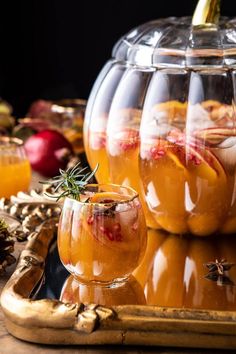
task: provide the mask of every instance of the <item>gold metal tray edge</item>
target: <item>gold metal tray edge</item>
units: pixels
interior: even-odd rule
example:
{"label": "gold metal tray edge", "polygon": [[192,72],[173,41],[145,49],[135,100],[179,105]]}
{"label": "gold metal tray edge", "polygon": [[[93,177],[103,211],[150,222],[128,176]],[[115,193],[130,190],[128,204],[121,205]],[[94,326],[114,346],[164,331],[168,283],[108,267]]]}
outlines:
{"label": "gold metal tray edge", "polygon": [[1,295],[1,304],[5,317],[7,330],[14,336],[20,339],[35,343],[50,344],[94,345],[105,344],[148,345],[205,348],[236,348],[236,312],[226,311],[197,310],[134,305],[115,306],[110,308],[94,304],[70,304],[55,300],[46,299],[40,300],[30,300],[30,295],[42,276],[49,247],[56,234],[56,220],[51,219],[44,222],[39,230],[28,242],[25,249],[22,253],[15,271],[5,286]]}

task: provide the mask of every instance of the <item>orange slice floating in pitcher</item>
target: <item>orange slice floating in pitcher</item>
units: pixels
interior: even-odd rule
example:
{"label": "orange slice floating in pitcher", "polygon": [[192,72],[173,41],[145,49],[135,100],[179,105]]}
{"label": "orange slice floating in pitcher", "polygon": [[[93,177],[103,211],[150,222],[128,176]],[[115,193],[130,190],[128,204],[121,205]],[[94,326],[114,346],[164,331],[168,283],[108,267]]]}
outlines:
{"label": "orange slice floating in pitcher", "polygon": [[[187,224],[185,219],[187,215],[185,210],[184,201],[184,188],[186,169],[183,162],[177,154],[173,144],[163,139],[156,139],[155,145],[153,144],[154,140],[152,138],[152,145],[144,145],[142,146],[140,166],[142,178],[146,196],[146,200],[155,219],[161,227],[168,231],[176,233],[187,233]],[[183,147],[178,148],[182,151]]]}
{"label": "orange slice floating in pitcher", "polygon": [[200,151],[191,148],[191,158],[189,158],[187,166],[188,173],[188,177],[187,181],[191,200],[194,206],[188,219],[188,225],[191,232],[196,235],[201,236],[206,236],[216,232],[219,228],[229,206],[230,200],[227,184],[227,180],[224,168],[212,152],[208,149]]}
{"label": "orange slice floating in pitcher", "polygon": [[[175,204],[176,212],[171,212],[171,208],[165,203],[166,210],[163,210],[163,215],[158,216],[158,221],[167,231],[178,233],[185,233],[189,230],[197,235],[208,235],[213,233],[219,228],[221,212],[224,211],[225,199],[227,196],[227,187],[225,171],[217,159],[209,150],[199,151],[197,149],[187,145],[188,146],[175,148],[167,151],[166,158],[169,158],[174,166],[173,171],[178,179],[179,186],[175,181],[175,191],[168,190],[166,194],[167,202],[169,199],[169,204]],[[188,188],[190,201],[193,209],[189,211],[186,204],[186,188]],[[222,204],[222,208],[217,214],[217,201]],[[181,201],[177,202],[175,195],[181,196]],[[191,212],[191,216],[188,217],[188,222],[186,216],[187,212]],[[202,184],[199,190],[199,183]],[[170,172],[166,175],[170,176]]]}
{"label": "orange slice floating in pitcher", "polygon": [[224,141],[225,139],[236,136],[236,131],[235,127],[229,128],[210,127],[210,128],[198,130],[194,133],[194,136],[198,139],[202,140],[206,145],[213,146],[217,145]]}
{"label": "orange slice floating in pitcher", "polygon": [[186,117],[187,103],[187,102],[182,103],[182,102],[175,100],[171,100],[173,101],[169,101],[156,104],[152,109],[152,115],[156,116],[154,115],[161,113],[168,118],[169,121],[171,121],[177,118],[179,118],[183,119]]}
{"label": "orange slice floating in pitcher", "polygon": [[[165,230],[175,233],[186,233],[190,231],[194,234],[201,236],[205,236],[213,233],[218,230],[224,218],[230,202],[230,198],[227,186],[227,179],[225,171],[222,165],[216,156],[198,140],[193,137],[189,137],[187,142],[184,133],[179,130],[175,130],[167,135],[167,140],[162,139],[156,140],[157,144],[149,148],[148,154],[146,149],[146,162],[140,162],[143,163],[143,180],[146,185],[146,196],[147,200],[154,201],[154,207],[151,206],[153,214],[158,222]],[[149,181],[144,175],[146,173],[150,174]],[[151,178],[152,179],[151,190],[150,189]]]}

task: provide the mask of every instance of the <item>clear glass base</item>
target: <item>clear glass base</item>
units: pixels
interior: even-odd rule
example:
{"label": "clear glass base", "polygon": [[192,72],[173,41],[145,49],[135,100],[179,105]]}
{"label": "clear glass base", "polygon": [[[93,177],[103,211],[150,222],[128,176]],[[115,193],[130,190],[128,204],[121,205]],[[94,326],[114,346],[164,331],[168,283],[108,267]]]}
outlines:
{"label": "clear glass base", "polygon": [[127,282],[130,276],[129,275],[125,277],[113,279],[110,281],[93,280],[89,280],[87,281],[84,279],[72,273],[73,276],[75,280],[79,283],[83,285],[92,286],[96,286],[110,288],[118,288],[116,287],[122,286]]}

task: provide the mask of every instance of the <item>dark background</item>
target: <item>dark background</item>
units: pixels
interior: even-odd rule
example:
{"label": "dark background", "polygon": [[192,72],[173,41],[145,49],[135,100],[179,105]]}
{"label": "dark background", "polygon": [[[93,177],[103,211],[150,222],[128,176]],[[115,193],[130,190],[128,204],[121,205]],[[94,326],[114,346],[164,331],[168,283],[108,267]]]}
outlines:
{"label": "dark background", "polygon": [[[196,4],[197,0],[145,0],[141,1],[125,0],[82,0],[20,0],[11,1],[7,0],[5,9],[1,8],[0,35],[0,96],[10,102],[14,108],[14,115],[23,116],[32,101],[40,98],[49,99],[74,98],[83,98],[87,99],[93,83],[102,67],[110,57],[112,48],[116,41],[124,34],[137,25],[156,18],[165,17],[173,15],[177,16],[192,15]],[[221,14],[232,16],[236,15],[236,0],[222,0]]]}

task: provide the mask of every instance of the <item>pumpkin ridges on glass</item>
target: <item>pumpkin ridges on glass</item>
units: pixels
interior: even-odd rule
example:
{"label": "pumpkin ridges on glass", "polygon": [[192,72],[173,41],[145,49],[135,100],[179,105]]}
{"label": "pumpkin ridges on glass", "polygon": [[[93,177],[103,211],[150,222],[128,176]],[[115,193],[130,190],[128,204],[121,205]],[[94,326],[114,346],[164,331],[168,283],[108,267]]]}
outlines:
{"label": "pumpkin ridges on glass", "polygon": [[[208,23],[209,16],[204,17],[204,23],[200,17],[194,15],[194,24],[202,23],[202,26],[192,26],[192,17],[161,19],[147,23],[136,28],[121,38],[114,48],[110,62],[105,66],[106,76],[103,70],[89,98],[89,106],[93,107],[92,113],[86,116],[86,128],[92,132],[94,126],[98,125],[103,114],[107,115],[107,129],[100,129],[107,135],[106,146],[107,155],[110,162],[111,181],[119,176],[117,183],[132,183],[135,189],[140,179],[144,189],[143,198],[146,199],[154,219],[164,230],[178,234],[193,234],[202,237],[212,235],[220,230],[224,233],[236,233],[236,212],[231,207],[234,198],[230,179],[235,172],[236,160],[235,156],[236,147],[235,131],[236,113],[235,105],[236,95],[235,85],[236,75],[235,67],[236,61],[235,19],[223,17],[216,25],[215,20],[219,18],[217,11],[217,15],[210,18],[215,21]],[[122,63],[125,67],[117,83],[115,72]],[[108,78],[111,85],[109,90],[104,90]],[[206,4],[219,2],[214,0],[202,1]],[[136,159],[140,157],[138,173]],[[138,134],[140,141],[140,154],[138,150]],[[225,167],[230,165],[230,171]],[[131,166],[135,166],[132,172]],[[149,228],[151,226],[147,218]],[[200,6],[201,12],[204,7]],[[228,37],[231,33],[230,42]]]}

